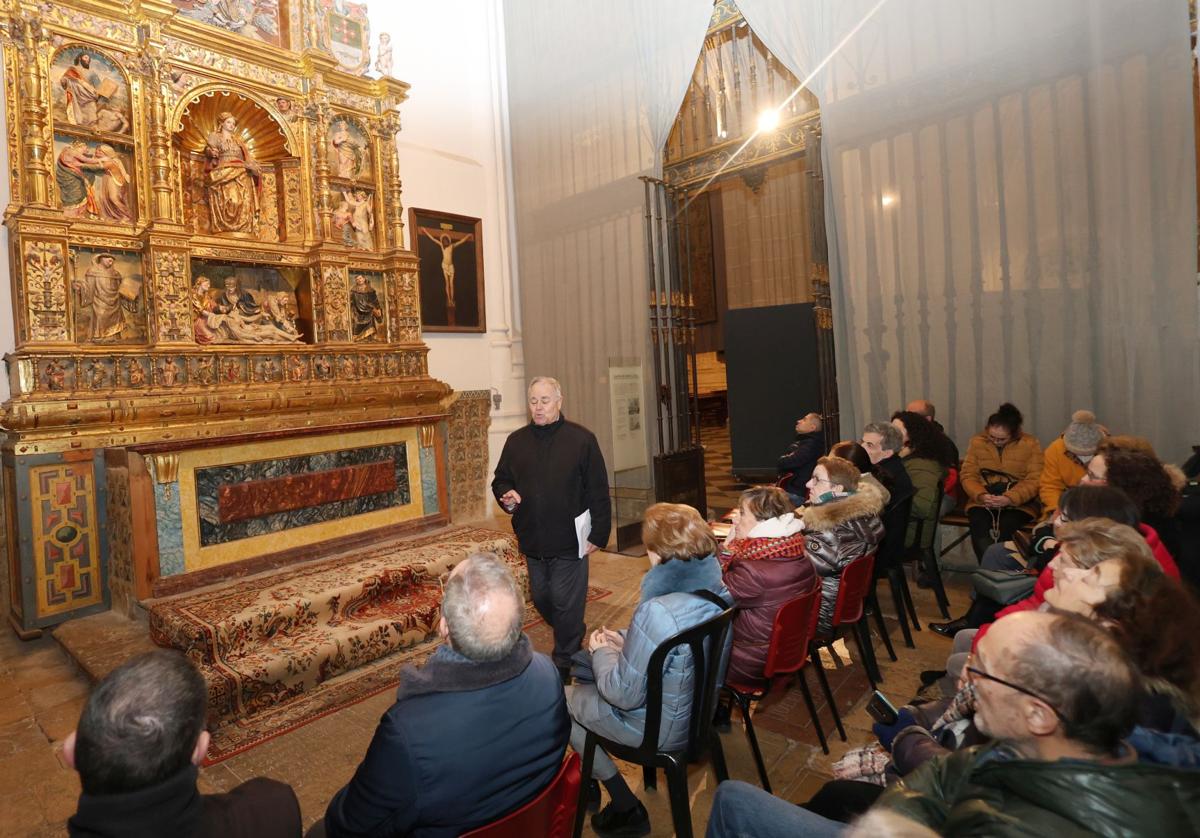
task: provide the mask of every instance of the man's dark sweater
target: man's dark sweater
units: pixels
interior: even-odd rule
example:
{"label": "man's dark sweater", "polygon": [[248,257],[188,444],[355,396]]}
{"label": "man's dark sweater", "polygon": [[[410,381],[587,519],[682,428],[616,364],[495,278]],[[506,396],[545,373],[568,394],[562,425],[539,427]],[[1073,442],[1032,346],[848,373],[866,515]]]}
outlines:
{"label": "man's dark sweater", "polygon": [[531,423],[509,435],[497,465],[492,490],[497,500],[514,488],[523,499],[513,512],[513,526],[522,552],[527,556],[544,557],[578,554],[574,519],[586,510],[591,510],[592,528],[588,540],[601,549],[607,545],[611,524],[611,509],[605,463],[596,438],[589,430],[560,416],[558,420],[543,427]]}
{"label": "man's dark sweater", "polygon": [[84,793],[80,795],[77,811],[68,821],[68,833],[73,838],[100,838],[104,836],[127,838],[170,836],[177,838],[299,838],[302,826],[299,804],[291,786],[262,777],[247,781],[225,794],[201,795],[197,788],[198,769],[189,765],[158,784],[130,792],[101,795]]}

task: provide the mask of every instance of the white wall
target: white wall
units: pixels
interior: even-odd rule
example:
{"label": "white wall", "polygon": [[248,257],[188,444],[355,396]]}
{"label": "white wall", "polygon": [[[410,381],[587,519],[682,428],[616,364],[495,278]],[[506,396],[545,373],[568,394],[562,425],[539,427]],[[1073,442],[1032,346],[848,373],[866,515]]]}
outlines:
{"label": "white wall", "polygon": [[383,31],[391,34],[394,59],[393,76],[412,85],[409,100],[400,107],[403,128],[397,138],[405,207],[422,207],[482,218],[487,334],[427,334],[430,374],[458,390],[495,389],[503,396],[502,408],[491,416],[490,459],[493,467],[507,433],[525,422],[523,362],[520,341],[511,252],[508,181],[505,142],[507,112],[502,23],[498,0],[443,0],[437,3],[398,0],[370,4],[370,16],[373,40]]}

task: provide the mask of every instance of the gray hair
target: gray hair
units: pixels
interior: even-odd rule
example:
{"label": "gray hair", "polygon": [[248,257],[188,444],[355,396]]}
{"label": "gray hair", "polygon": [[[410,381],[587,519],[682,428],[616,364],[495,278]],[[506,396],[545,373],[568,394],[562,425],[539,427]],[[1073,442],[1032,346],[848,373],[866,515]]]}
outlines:
{"label": "gray hair", "polygon": [[554,391],[557,398],[562,399],[562,389],[560,384],[557,379],[547,376],[538,376],[533,378],[529,385],[528,390],[531,393],[534,386],[540,383],[548,384]]}
{"label": "gray hair", "polygon": [[524,598],[509,568],[494,553],[473,553],[457,566],[446,584],[442,604],[442,615],[446,622],[452,648],[469,659],[479,662],[500,660],[509,654],[521,637],[524,612]]}
{"label": "gray hair", "polygon": [[903,436],[898,429],[888,422],[876,422],[868,424],[864,427],[863,433],[874,433],[881,436],[881,448],[895,452],[899,452],[904,445]]}
{"label": "gray hair", "polygon": [[206,722],[208,689],[202,676],[180,652],[160,649],[135,657],[108,674],[91,690],[78,723],[75,760],[84,792],[101,795],[131,792],[160,783],[187,765]]}

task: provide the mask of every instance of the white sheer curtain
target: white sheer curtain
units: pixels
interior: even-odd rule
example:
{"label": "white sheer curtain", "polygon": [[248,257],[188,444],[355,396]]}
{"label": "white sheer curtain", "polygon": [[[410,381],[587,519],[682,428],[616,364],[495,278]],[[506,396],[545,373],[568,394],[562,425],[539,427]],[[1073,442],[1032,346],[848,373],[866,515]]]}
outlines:
{"label": "white sheer curtain", "polygon": [[610,359],[629,356],[645,358],[646,405],[653,405],[648,329],[649,284],[644,246],[643,187],[637,176],[657,174],[658,158],[697,61],[712,8],[708,0],[672,0],[563,3],[559,0],[505,0],[504,4],[517,246],[526,365],[529,375],[554,375],[565,385],[564,414],[591,427],[608,452],[611,434],[606,377]]}
{"label": "white sheer curtain", "polygon": [[1196,196],[1187,5],[1173,0],[1006,0],[738,0],[753,30],[801,78],[816,70],[811,88],[821,99],[831,266],[843,431],[850,434],[915,397],[931,398],[951,433],[964,442],[1001,400],[1011,400],[1025,411],[1028,427],[1047,443],[1065,427],[1072,409],[1090,406],[1112,430],[1150,436],[1164,457],[1179,459],[1199,436],[1200,351],[1196,283]]}

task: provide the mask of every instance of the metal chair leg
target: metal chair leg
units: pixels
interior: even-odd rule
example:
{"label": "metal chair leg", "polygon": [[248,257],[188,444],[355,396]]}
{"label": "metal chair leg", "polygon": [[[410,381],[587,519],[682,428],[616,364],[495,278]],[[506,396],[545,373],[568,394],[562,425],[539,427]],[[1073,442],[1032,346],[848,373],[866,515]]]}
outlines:
{"label": "metal chair leg", "polygon": [[938,556],[931,546],[924,551],[924,564],[926,573],[931,579],[937,603],[943,618],[950,619],[949,605],[939,567]]}
{"label": "metal chair leg", "polygon": [[720,736],[716,730],[712,730],[710,746],[711,752],[711,760],[718,783],[726,781],[730,778],[724,754]]}
{"label": "metal chair leg", "polygon": [[763,789],[771,794],[771,789],[764,761],[756,735],[750,713],[750,701],[744,694],[731,690],[727,690],[738,705],[741,711],[746,735],[750,745]]}
{"label": "metal chair leg", "polygon": [[[906,647],[915,648],[910,627],[910,622],[906,609],[906,596],[908,592],[903,566],[899,566],[888,571],[888,580],[892,595],[893,603],[901,629]],[[913,614],[911,622],[916,624],[916,618]],[[896,660],[894,654],[891,659]],[[881,629],[881,635],[885,631]]]}
{"label": "metal chair leg", "polygon": [[[873,594],[868,602],[873,613],[877,628],[892,661],[896,661],[897,659],[877,597],[876,598]],[[899,620],[907,636],[907,628],[904,616],[901,609]]]}
{"label": "metal chair leg", "polygon": [[870,639],[869,630],[864,616],[852,627],[852,633],[859,650],[860,657],[872,688],[876,690],[877,684],[883,680],[875,659],[873,647]]}
{"label": "metal chair leg", "polygon": [[920,632],[922,630],[912,597],[906,573],[901,568],[900,577],[901,591],[909,617],[909,621],[914,631]]}
{"label": "metal chair leg", "polygon": [[847,738],[834,697],[830,688],[824,668],[823,668],[819,655],[811,657],[811,663],[816,670],[819,683],[823,691],[833,716],[837,730],[842,741],[847,741]]}
{"label": "metal chair leg", "polygon": [[587,808],[587,791],[591,777],[597,743],[592,733],[589,731],[586,736],[581,771],[581,780],[573,833],[573,838],[581,838],[584,820]]}
{"label": "metal chair leg", "polygon": [[[818,736],[823,752],[828,755],[829,749],[825,734],[819,720],[814,702],[802,669],[797,674],[797,679],[801,688],[802,694],[810,714],[811,719]],[[764,785],[764,787],[768,792],[771,790]]]}
{"label": "metal chair leg", "polygon": [[693,834],[688,794],[686,766],[672,759],[670,767],[666,768],[667,777],[673,824],[677,838],[692,838]]}

